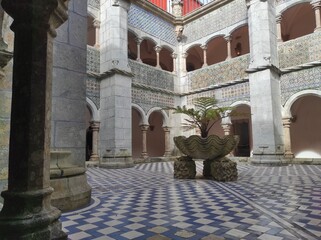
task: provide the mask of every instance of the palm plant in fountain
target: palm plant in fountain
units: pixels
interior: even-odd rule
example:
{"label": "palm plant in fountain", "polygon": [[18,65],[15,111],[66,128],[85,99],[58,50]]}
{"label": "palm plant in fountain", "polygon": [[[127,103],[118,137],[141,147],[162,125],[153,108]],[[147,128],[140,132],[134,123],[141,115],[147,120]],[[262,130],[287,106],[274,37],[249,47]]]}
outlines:
{"label": "palm plant in fountain", "polygon": [[237,179],[237,173],[236,164],[225,157],[229,153],[233,150],[238,143],[238,136],[225,136],[222,138],[216,135],[209,135],[210,131],[216,123],[222,119],[231,115],[233,109],[230,107],[222,107],[218,106],[218,101],[212,97],[202,97],[194,99],[194,106],[192,109],[185,106],[169,107],[176,114],[183,114],[188,116],[183,124],[184,130],[199,129],[201,136],[193,135],[187,138],[184,136],[178,136],[174,137],[174,142],[176,146],[185,156],[179,157],[174,164],[174,178],[194,178],[196,173],[196,167],[192,159],[203,159],[203,177],[212,177],[217,180],[222,181],[233,181]]}
{"label": "palm plant in fountain", "polygon": [[185,105],[181,107],[180,106],[168,108],[174,111],[172,113],[178,113],[187,115],[189,118],[184,119],[186,122],[182,124],[184,130],[189,130],[197,128],[199,129],[202,138],[206,138],[212,128],[216,123],[222,119],[231,115],[232,109],[231,107],[218,107],[218,101],[213,97],[202,97],[194,99],[194,108],[187,108]]}

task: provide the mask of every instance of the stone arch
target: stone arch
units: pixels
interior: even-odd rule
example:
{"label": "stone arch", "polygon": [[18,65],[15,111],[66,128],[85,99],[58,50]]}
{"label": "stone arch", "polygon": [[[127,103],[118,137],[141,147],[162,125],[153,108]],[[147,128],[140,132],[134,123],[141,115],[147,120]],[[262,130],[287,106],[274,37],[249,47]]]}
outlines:
{"label": "stone arch", "polygon": [[86,97],[86,101],[87,105],[88,108],[91,113],[92,118],[91,121],[100,121],[99,111],[96,106],[95,104],[90,98]]}
{"label": "stone arch", "polygon": [[290,8],[296,5],[303,3],[309,3],[312,1],[310,0],[292,0],[294,1],[285,2],[287,3],[280,4],[276,6],[276,15],[281,14]]}
{"label": "stone arch", "polygon": [[289,98],[284,107],[283,118],[291,120],[289,124],[290,126],[289,133],[291,145],[291,150],[296,158],[321,158],[321,151],[320,147],[321,143],[321,138],[320,134],[321,128],[320,124],[321,118],[321,90],[305,90],[295,94]]}
{"label": "stone arch", "polygon": [[220,37],[224,37],[226,35],[224,34],[217,34],[215,35],[214,35],[207,39],[205,42],[206,46],[208,44],[213,40]]}
{"label": "stone arch", "polygon": [[140,106],[136,104],[132,104],[132,154],[133,158],[140,158],[144,149],[143,144],[143,135],[147,132],[143,133],[142,130],[147,130],[149,124],[147,118],[146,120],[146,115],[144,111]]}
{"label": "stone arch", "polygon": [[237,146],[234,151],[234,155],[236,156],[243,157],[249,157],[251,154],[252,148],[253,148],[252,129],[251,106],[249,101],[237,101],[229,105],[234,109],[228,111],[233,114],[229,117],[231,125],[231,129],[230,130],[232,135],[239,135],[240,141],[239,139],[239,144]]}
{"label": "stone arch", "polygon": [[147,118],[144,110],[138,105],[134,103],[132,103],[132,108],[136,110],[139,114],[141,118],[140,126],[141,125],[148,125],[148,118]]}
{"label": "stone arch", "polygon": [[156,111],[161,113],[162,117],[163,125],[163,127],[168,127],[169,119],[168,115],[167,114],[162,108],[158,107],[154,107],[150,109],[147,113],[146,119],[148,120],[150,116],[153,112],[157,112]]}
{"label": "stone arch", "polygon": [[315,28],[315,14],[312,6],[310,1],[295,1],[281,6],[283,7],[278,9],[278,15],[282,15],[280,24],[281,28],[281,32],[282,40],[286,41],[294,39],[313,33]]}
{"label": "stone arch", "polygon": [[283,109],[282,110],[282,117],[285,118],[289,118],[293,117],[291,112],[291,108],[295,101],[296,101],[300,98],[306,96],[316,96],[321,98],[321,91],[319,90],[304,90],[299,92],[298,92],[294,94],[288,99],[284,105]]}
{"label": "stone arch", "polygon": [[203,44],[199,43],[194,43],[192,44],[187,47],[186,47],[184,51],[187,52],[191,49],[195,47],[199,47]]}

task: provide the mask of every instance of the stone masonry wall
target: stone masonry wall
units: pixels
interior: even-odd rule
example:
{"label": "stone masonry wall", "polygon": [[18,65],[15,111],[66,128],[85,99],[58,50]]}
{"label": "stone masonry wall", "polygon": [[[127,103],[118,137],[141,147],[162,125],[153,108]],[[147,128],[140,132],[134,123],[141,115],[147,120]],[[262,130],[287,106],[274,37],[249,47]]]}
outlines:
{"label": "stone masonry wall", "polygon": [[147,11],[132,3],[129,10],[128,15],[128,22],[129,26],[131,26],[149,34],[163,41],[175,46],[177,43],[176,37],[174,29],[174,25],[166,21],[160,17],[152,13]]}
{"label": "stone masonry wall", "polygon": [[186,37],[186,43],[190,43],[198,39],[205,37],[210,33],[214,33],[219,31],[229,26],[236,24],[242,20],[247,19],[247,13],[246,2],[243,0],[235,0],[201,17],[196,20],[189,23],[184,26],[184,34]]}
{"label": "stone masonry wall", "polygon": [[85,162],[85,115],[86,103],[85,94],[86,88],[85,81],[86,77],[87,31],[86,25],[87,23],[87,1],[80,1],[74,0],[69,2],[69,16],[68,21],[63,24],[58,30],[57,37],[54,42],[53,77],[52,115],[52,127],[51,150],[68,151],[72,153],[72,164],[79,166],[84,166]]}

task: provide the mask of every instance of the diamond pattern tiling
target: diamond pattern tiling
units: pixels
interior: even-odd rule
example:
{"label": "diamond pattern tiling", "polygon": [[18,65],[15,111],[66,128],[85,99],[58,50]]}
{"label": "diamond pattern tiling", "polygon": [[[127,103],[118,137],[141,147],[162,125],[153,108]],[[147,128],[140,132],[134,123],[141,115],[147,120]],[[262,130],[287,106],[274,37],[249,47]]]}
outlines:
{"label": "diamond pattern tiling", "polygon": [[[61,220],[64,229],[69,235],[69,239],[112,239],[121,240],[136,239],[165,240],[172,239],[176,240],[183,239],[197,240],[218,239],[241,239],[250,240],[255,239],[280,240],[303,239],[321,239],[321,166],[298,165],[277,167],[267,167],[238,164],[239,178],[236,182],[221,183],[200,178],[193,180],[179,180],[173,178],[173,162],[157,162],[137,165],[133,168],[121,169],[113,169],[87,168],[88,181],[93,188],[91,205],[86,208],[62,214]],[[198,176],[202,171],[202,162],[197,162]]]}

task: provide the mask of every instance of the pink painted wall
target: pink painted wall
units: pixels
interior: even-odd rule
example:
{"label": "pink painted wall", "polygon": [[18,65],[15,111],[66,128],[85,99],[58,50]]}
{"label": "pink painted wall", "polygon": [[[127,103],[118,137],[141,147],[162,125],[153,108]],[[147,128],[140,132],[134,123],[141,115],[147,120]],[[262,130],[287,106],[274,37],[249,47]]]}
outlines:
{"label": "pink painted wall", "polygon": [[292,151],[296,157],[321,157],[321,98],[314,96],[307,96],[300,98],[292,105],[291,110],[292,116],[296,119],[291,125],[290,131],[291,135],[291,141]]}
{"label": "pink painted wall", "polygon": [[141,121],[141,117],[137,110],[133,109],[132,110],[132,156],[135,157],[140,157],[142,152],[142,132],[139,125]]}

